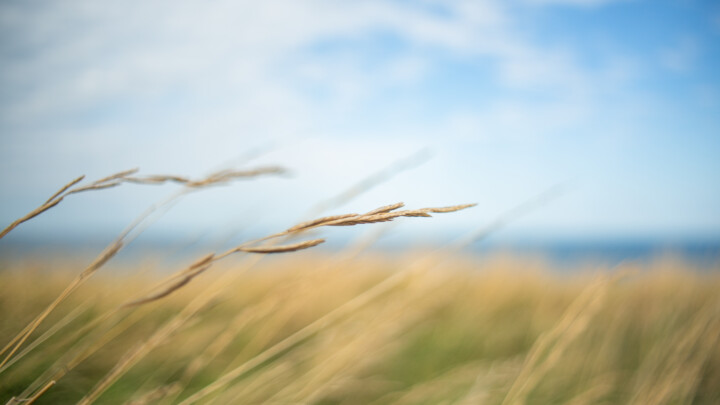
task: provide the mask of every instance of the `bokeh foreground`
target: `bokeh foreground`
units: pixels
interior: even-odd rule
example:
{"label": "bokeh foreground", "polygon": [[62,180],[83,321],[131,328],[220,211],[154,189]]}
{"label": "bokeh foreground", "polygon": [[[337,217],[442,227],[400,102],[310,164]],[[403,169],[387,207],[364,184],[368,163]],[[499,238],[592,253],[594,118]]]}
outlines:
{"label": "bokeh foreground", "polygon": [[[355,254],[349,250],[338,253],[301,252],[280,257],[244,256],[222,264],[175,293],[142,306],[117,307],[157,282],[156,261],[110,265],[59,306],[1,373],[0,396],[4,401],[44,389],[36,404],[75,403],[83,398],[106,404],[235,403],[398,404],[483,404],[560,403],[714,404],[720,401],[720,304],[718,271],[698,271],[679,261],[664,259],[643,265],[628,263],[611,268],[589,267],[567,274],[557,274],[545,263],[499,255],[482,259],[415,252],[395,255]],[[49,256],[4,262],[0,283],[0,340],[5,344],[60,293],[82,264]]]}

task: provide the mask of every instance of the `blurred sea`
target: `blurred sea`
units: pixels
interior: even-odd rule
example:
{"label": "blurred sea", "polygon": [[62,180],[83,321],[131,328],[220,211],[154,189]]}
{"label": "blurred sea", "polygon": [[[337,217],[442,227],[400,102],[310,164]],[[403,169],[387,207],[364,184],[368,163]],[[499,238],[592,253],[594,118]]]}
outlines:
{"label": "blurred sea", "polygon": [[[485,242],[466,248],[465,252],[484,258],[496,255],[506,255],[520,258],[541,259],[562,270],[570,270],[574,267],[590,264],[613,266],[626,261],[645,263],[663,259],[672,259],[685,262],[697,267],[720,271],[720,240],[695,240],[673,241],[634,240],[630,241],[608,240],[599,241],[577,240],[575,241],[519,241]],[[77,239],[25,240],[14,238],[9,238],[0,242],[0,260],[57,254],[65,256],[95,256],[113,239],[109,238]],[[153,239],[147,239],[131,244],[113,260],[133,261],[148,255],[164,256],[171,261],[186,261],[209,252],[225,250],[234,244],[227,241],[221,244],[204,241],[193,242]],[[373,250],[384,253],[392,254],[419,247],[413,243],[378,243]],[[314,249],[331,253],[345,248],[346,244],[333,241]],[[433,245],[425,245],[422,247],[432,249]]]}
{"label": "blurred sea", "polygon": [[685,241],[675,242],[637,241],[559,241],[492,244],[480,246],[474,249],[477,254],[484,255],[502,252],[525,257],[540,257],[555,265],[567,268],[586,263],[594,263],[613,266],[625,261],[646,262],[671,258],[687,262],[695,266],[720,269],[720,241]]}

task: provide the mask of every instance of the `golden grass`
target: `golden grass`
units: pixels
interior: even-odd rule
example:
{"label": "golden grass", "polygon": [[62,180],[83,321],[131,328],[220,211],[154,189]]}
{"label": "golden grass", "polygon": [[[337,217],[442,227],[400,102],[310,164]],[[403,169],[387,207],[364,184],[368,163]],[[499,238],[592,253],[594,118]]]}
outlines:
{"label": "golden grass", "polygon": [[40,206],[13,222],[0,232],[0,240],[18,226],[27,221],[58,205],[66,197],[70,195],[93,190],[101,190],[115,187],[125,183],[148,184],[163,184],[169,182],[175,182],[193,188],[198,188],[227,183],[236,179],[254,177],[267,174],[281,174],[286,171],[279,167],[264,167],[245,171],[227,170],[218,171],[202,179],[194,180],[185,177],[170,175],[150,175],[139,177],[132,177],[140,169],[133,169],[116,173],[97,180],[85,186],[73,187],[85,179],[84,174],[71,181],[62,187]]}
{"label": "golden grass", "polygon": [[[348,226],[390,221],[399,217],[430,217],[430,213],[440,213],[453,212],[473,206],[472,204],[439,208],[426,208],[417,210],[395,211],[405,204],[398,203],[376,209],[362,215],[354,214],[321,218],[292,227],[285,231],[245,243],[220,254],[209,254],[157,285],[149,295],[134,299],[107,312],[90,323],[91,329],[97,326],[103,329],[103,323],[111,322],[123,311],[164,298],[190,283],[195,278],[206,271],[216,262],[238,252],[267,254],[293,252],[316,246],[325,240],[319,239],[279,246],[252,246],[259,243],[303,232],[309,229],[325,226]],[[144,222],[160,206],[166,205],[185,194],[181,192],[171,197],[163,203],[152,207],[135,220],[94,260],[69,283],[36,317],[9,340],[0,353],[8,353],[0,362],[0,374],[6,370],[15,362],[46,340],[44,335],[35,340],[19,356],[15,356],[24,344],[54,310],[123,248],[130,238],[130,234]],[[196,182],[180,176],[157,175],[141,177],[132,177],[138,169],[121,172],[98,180],[86,186],[72,188],[84,179],[84,175],[65,185],[38,208],[14,222],[3,231],[0,238],[22,223],[55,206],[69,195],[84,191],[104,189],[117,186],[124,182],[147,184],[158,184],[173,182],[184,184],[186,190],[226,183],[237,178],[254,177],[262,174],[283,172],[278,168],[266,168],[247,171],[222,170]],[[132,366],[191,318],[210,301],[213,295],[202,295],[189,303],[184,310],[137,348],[129,352],[79,403],[85,404],[92,403],[110,386]],[[18,400],[13,397],[9,402],[34,402],[72,368],[100,348],[107,340],[107,334],[113,330],[113,324],[105,328],[95,343],[86,343],[56,372],[51,372],[52,379],[40,388],[29,386],[22,395],[25,399]]]}
{"label": "golden grass", "polygon": [[[0,239],[21,224],[35,217],[57,205],[67,196],[85,191],[105,189],[115,187],[125,182],[131,182],[145,184],[159,184],[171,181],[182,183],[186,186],[185,192],[195,189],[221,184],[226,184],[234,179],[254,177],[266,174],[273,174],[284,173],[283,169],[276,167],[268,167],[244,171],[224,170],[213,173],[203,179],[194,181],[178,176],[162,176],[130,177],[139,170],[133,169],[113,174],[95,181],[85,186],[73,187],[84,179],[82,175],[63,186],[42,205],[12,223],[0,233]],[[0,355],[7,354],[0,362],[0,373],[11,358],[22,346],[36,329],[57,306],[122,249],[132,231],[139,227],[160,206],[154,206],[141,215],[131,224],[88,265],[68,285],[47,307],[10,340],[0,351]],[[168,205],[182,196],[183,192],[171,196],[162,205]]]}
{"label": "golden grass", "polygon": [[[467,209],[475,204],[405,210],[403,202],[384,206],[359,214],[331,215],[308,221],[221,252],[210,253],[164,278],[136,264],[131,272],[111,271],[89,280],[148,225],[152,215],[188,192],[238,179],[283,172],[278,167],[242,171],[222,170],[199,180],[173,175],[135,176],[136,170],[118,173],[79,187],[80,177],[61,188],[48,201],[8,227],[0,236],[58,204],[67,195],[130,183],[152,184],[179,183],[185,188],[141,215],[87,266],[73,262],[50,275],[31,269],[58,260],[54,257],[35,257],[35,265],[5,261],[0,269],[0,342],[5,342],[0,363],[0,401],[10,404],[51,403],[183,404],[208,403],[418,404],[635,403],[639,404],[712,403],[720,402],[720,308],[718,268],[704,274],[677,262],[659,262],[647,268],[629,265],[557,277],[545,264],[507,260],[488,261],[459,254],[462,243],[436,253],[412,252],[402,256],[358,256],[362,247],[331,255],[296,254],[270,262],[260,262],[265,255],[303,251],[325,242],[322,238],[287,244],[284,239],[316,228],[384,223],[402,217],[423,217]],[[491,227],[471,236],[475,240],[550,198],[544,195],[504,215]],[[336,206],[373,185],[371,178],[329,202]],[[200,278],[213,266],[214,278]],[[380,180],[393,173],[383,171]]]}
{"label": "golden grass", "polygon": [[[455,258],[438,267],[434,258],[419,261],[417,252],[399,257],[369,256],[342,262],[311,253],[260,263],[250,269],[251,259],[218,267],[216,277],[199,280],[174,294],[85,332],[85,340],[73,333],[125,302],[130,291],[154,281],[147,277],[120,277],[108,272],[85,286],[59,308],[40,333],[51,335],[10,368],[0,383],[0,395],[9,398],[34,385],[24,398],[37,397],[37,403],[325,403],[478,403],[499,404],[544,403],[691,403],[712,404],[720,399],[717,383],[720,372],[720,299],[716,293],[720,285],[718,274],[694,272],[681,263],[659,262],[644,268],[633,266],[559,277],[540,264],[509,259],[486,260]],[[1,282],[3,314],[16,307],[28,313],[63,284],[62,278],[25,271],[20,264],[6,263]],[[1,336],[6,336],[21,323],[22,315],[13,310],[14,316],[3,320]],[[36,378],[43,369],[64,371]],[[37,290],[28,294],[20,286],[37,285]]]}

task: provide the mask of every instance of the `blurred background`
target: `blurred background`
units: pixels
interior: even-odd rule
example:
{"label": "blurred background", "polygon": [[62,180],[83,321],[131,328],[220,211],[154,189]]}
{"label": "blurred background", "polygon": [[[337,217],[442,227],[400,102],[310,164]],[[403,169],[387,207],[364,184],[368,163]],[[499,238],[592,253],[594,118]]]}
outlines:
{"label": "blurred background", "polygon": [[[698,258],[720,257],[720,4],[709,0],[631,0],[303,1],[127,1],[114,3],[87,1],[3,1],[0,6],[0,216],[3,227],[45,201],[59,186],[83,173],[91,180],[138,166],[141,174],[174,174],[199,178],[217,169],[282,165],[289,175],[255,179],[188,195],[141,236],[147,244],[202,242],[231,244],[287,228],[311,214],[317,205],[369,179],[383,177],[355,199],[322,213],[361,212],[402,200],[411,208],[478,202],[477,208],[429,220],[398,221],[379,246],[440,243],[485,229],[497,229],[473,249],[533,250],[553,255],[598,254],[617,260],[670,251]],[[107,244],[141,212],[179,187],[131,185],[74,196],[8,235],[2,248],[14,250],[45,243]],[[339,229],[323,234],[339,245],[357,236],[363,229]],[[550,189],[553,197],[536,203]]]}

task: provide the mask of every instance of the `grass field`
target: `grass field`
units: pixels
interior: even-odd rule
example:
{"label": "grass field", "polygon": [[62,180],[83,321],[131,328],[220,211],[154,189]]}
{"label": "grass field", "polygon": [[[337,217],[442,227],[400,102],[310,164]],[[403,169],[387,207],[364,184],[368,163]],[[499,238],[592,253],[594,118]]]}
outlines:
{"label": "grass field", "polygon": [[[463,254],[462,243],[444,248],[378,254],[369,252],[362,243],[340,251],[312,249],[325,239],[309,239],[305,232],[328,226],[355,226],[450,213],[468,208],[473,204],[405,210],[402,203],[383,206],[361,214],[341,214],[303,222],[280,232],[195,259],[174,269],[162,264],[167,252],[122,263],[110,260],[152,222],[153,216],[188,192],[242,178],[279,173],[277,167],[244,171],[223,170],[198,181],[178,176],[135,176],[136,170],[118,173],[81,186],[82,177],[68,183],[43,204],[7,226],[0,238],[74,194],[132,183],[148,184],[181,183],[183,190],[145,212],[93,259],[69,256],[69,251],[3,256],[0,261],[0,403],[23,404],[337,404],[720,404],[720,267],[698,269],[670,257],[643,264],[629,262],[610,268],[591,263],[558,273],[551,263],[503,255],[477,257]],[[344,202],[372,184],[364,183],[333,203]],[[503,217],[492,230],[515,218]],[[488,235],[483,230],[468,241]]]}
{"label": "grass field", "polygon": [[[221,265],[164,299],[132,307],[119,306],[158,281],[150,263],[106,270],[77,290],[50,315],[0,373],[0,397],[5,401],[47,389],[35,402],[50,404],[75,403],[83,399],[108,404],[232,403],[399,404],[549,404],[558,403],[715,404],[720,402],[720,283],[718,272],[699,272],[680,262],[666,259],[644,266],[628,264],[611,269],[590,267],[559,276],[545,263],[502,256],[482,258],[435,256],[416,252],[403,255],[365,255],[351,259],[343,252],[332,255],[307,252],[260,260],[258,256],[246,256]],[[4,345],[61,292],[82,266],[74,261],[42,257],[4,263],[0,277],[0,338]]]}

